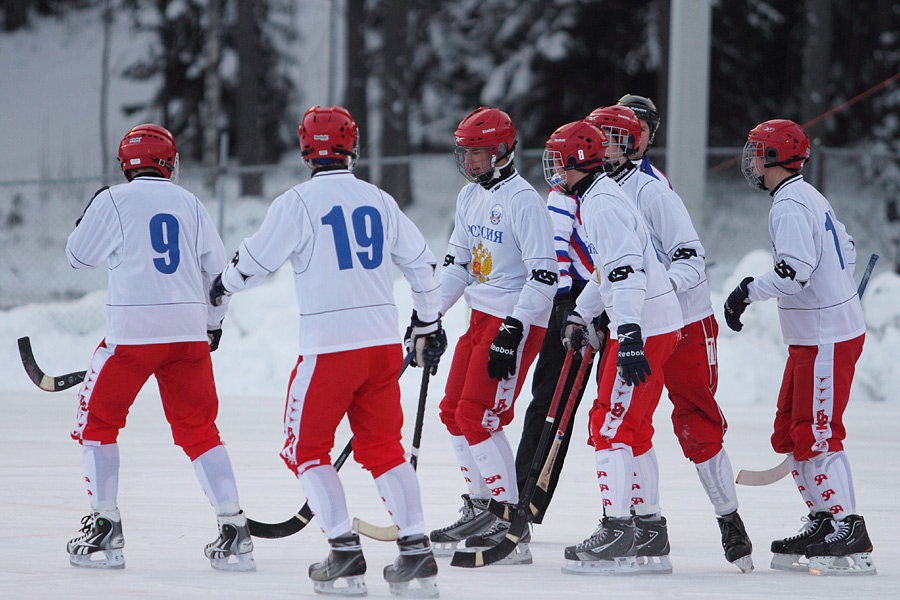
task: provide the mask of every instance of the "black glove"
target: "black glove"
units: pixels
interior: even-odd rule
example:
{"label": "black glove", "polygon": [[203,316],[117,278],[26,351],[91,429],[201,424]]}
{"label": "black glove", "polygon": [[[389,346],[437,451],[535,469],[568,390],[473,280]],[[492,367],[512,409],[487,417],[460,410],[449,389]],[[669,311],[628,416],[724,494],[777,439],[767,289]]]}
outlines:
{"label": "black glove", "polygon": [[109,188],[109,186],[103,186],[95,192],[89,201],[84,210],[81,216],[76,219],[75,224],[76,228],[79,225],[87,211],[90,206],[95,198],[101,193]]}
{"label": "black glove", "polygon": [[742,314],[750,303],[748,284],[753,281],[753,277],[746,277],[741,282],[730,294],[726,300],[724,307],[725,319],[728,327],[737,332],[742,330],[743,325],[740,320]]}
{"label": "black glove", "polygon": [[600,349],[603,339],[603,333],[598,330],[593,322],[587,323],[576,311],[572,310],[567,313],[563,322],[563,327],[561,333],[561,341],[566,350],[573,350],[578,352],[589,343],[595,351]]}
{"label": "black glove", "polygon": [[446,334],[442,327],[440,317],[435,321],[426,323],[418,319],[417,311],[413,310],[410,324],[407,329],[404,338],[404,346],[407,353],[416,351],[410,365],[414,367],[422,366],[430,368],[431,375],[436,374],[439,361],[448,346]]}
{"label": "black glove", "polygon": [[489,377],[501,380],[506,379],[515,374],[516,368],[518,347],[522,340],[524,331],[523,325],[518,319],[508,316],[501,325],[495,338],[490,347],[487,367]]}
{"label": "black glove", "polygon": [[220,273],[213,282],[209,291],[209,296],[212,306],[221,306],[223,303],[223,297],[232,295],[226,289],[222,281],[222,276]]}
{"label": "black glove", "polygon": [[620,375],[626,384],[637,387],[641,383],[646,381],[647,376],[651,375],[650,365],[645,355],[640,324],[621,324],[617,330],[618,342],[617,367]]}
{"label": "black glove", "polygon": [[216,327],[212,327],[208,326],[207,335],[208,333],[208,341],[210,352],[214,352],[218,349],[222,333],[221,325]]}

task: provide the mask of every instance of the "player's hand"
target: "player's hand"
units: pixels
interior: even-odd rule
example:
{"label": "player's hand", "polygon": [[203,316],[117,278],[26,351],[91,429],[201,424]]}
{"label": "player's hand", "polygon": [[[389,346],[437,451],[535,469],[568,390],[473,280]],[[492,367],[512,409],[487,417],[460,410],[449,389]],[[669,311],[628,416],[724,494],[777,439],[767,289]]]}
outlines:
{"label": "player's hand", "polygon": [[224,301],[224,297],[232,295],[226,289],[222,281],[222,276],[220,273],[213,282],[209,291],[209,296],[212,306],[221,306]]}
{"label": "player's hand", "polygon": [[221,325],[215,327],[209,326],[207,331],[209,348],[211,353],[218,349],[222,333]]}
{"label": "player's hand", "polygon": [[518,319],[508,316],[501,325],[495,338],[490,347],[487,367],[489,377],[499,380],[506,379],[515,374],[516,368],[518,347],[522,340],[524,332],[524,326]]}
{"label": "player's hand", "polygon": [[753,277],[746,277],[741,282],[730,294],[726,300],[724,307],[725,319],[728,327],[737,332],[741,331],[743,327],[740,317],[750,303],[748,284],[753,281]]}
{"label": "player's hand", "polygon": [[636,324],[623,324],[618,327],[617,333],[618,339],[617,367],[620,375],[626,384],[637,387],[642,383],[652,374],[649,362],[645,356],[644,347],[640,325]]}
{"label": "player's hand", "polygon": [[572,350],[577,352],[583,349],[588,343],[595,351],[599,350],[603,341],[603,333],[598,330],[593,321],[589,323],[584,320],[576,311],[571,310],[566,313],[561,334],[562,342],[567,351]]}
{"label": "player's hand", "polygon": [[413,310],[410,324],[407,329],[404,338],[404,346],[407,353],[415,351],[415,354],[410,364],[415,367],[422,366],[430,369],[432,375],[436,374],[439,362],[448,345],[446,334],[442,327],[440,317],[432,322],[424,322],[418,319],[417,311]]}

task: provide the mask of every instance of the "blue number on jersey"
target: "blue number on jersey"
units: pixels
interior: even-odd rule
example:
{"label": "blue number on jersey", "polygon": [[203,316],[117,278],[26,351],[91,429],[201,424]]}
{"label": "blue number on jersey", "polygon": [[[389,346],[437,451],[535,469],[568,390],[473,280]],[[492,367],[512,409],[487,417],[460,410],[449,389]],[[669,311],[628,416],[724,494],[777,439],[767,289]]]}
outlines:
{"label": "blue number on jersey", "polygon": [[[380,266],[383,260],[383,253],[384,235],[381,215],[373,206],[363,206],[355,209],[351,216],[356,243],[365,250],[356,253],[363,268],[368,269],[374,269]],[[339,270],[352,269],[353,263],[348,232],[342,206],[334,206],[330,212],[321,219],[322,223],[332,227]]]}
{"label": "blue number on jersey", "polygon": [[167,254],[168,257],[154,258],[153,262],[156,269],[162,273],[171,274],[175,272],[180,262],[180,254],[178,246],[179,230],[179,223],[173,215],[165,213],[153,215],[149,223],[151,245],[153,250],[161,254]]}
{"label": "blue number on jersey", "polygon": [[833,237],[836,250],[840,263],[842,271],[845,268],[843,259],[837,234],[832,220],[830,216],[830,213],[826,212],[825,221],[825,227],[826,231],[831,231]]}

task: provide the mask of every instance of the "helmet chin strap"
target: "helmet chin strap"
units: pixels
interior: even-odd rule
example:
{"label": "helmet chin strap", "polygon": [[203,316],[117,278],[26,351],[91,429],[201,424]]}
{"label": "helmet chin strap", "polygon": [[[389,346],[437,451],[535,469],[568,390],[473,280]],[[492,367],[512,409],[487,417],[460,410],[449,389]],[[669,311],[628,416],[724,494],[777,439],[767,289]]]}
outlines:
{"label": "helmet chin strap", "polygon": [[[502,170],[512,165],[514,157],[514,151],[512,151],[502,158],[494,157],[492,160],[492,177],[484,184],[487,185],[503,177]],[[505,160],[504,164],[502,166],[498,166],[498,162]]]}

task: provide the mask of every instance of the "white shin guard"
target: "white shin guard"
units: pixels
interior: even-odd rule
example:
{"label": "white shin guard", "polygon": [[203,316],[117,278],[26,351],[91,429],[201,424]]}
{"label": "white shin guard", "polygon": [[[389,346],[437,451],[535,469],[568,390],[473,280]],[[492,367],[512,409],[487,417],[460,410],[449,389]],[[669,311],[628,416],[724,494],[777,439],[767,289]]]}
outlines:
{"label": "white shin guard", "polygon": [[595,451],[595,459],[598,482],[603,498],[603,504],[606,516],[614,518],[626,518],[630,516],[631,496],[632,486],[634,479],[634,461],[631,447],[620,444],[613,444],[612,448]]}
{"label": "white shin guard", "polygon": [[655,514],[660,512],[659,499],[659,469],[655,450],[653,448],[639,456],[633,457],[634,475],[634,481],[632,487],[632,503],[635,509],[635,513],[642,516]]}
{"label": "white shin guard", "polygon": [[464,436],[451,436],[451,440],[457,460],[471,498],[490,498],[490,492],[483,479],[474,456],[473,456],[469,445]]}
{"label": "white shin guard", "polygon": [[695,464],[698,475],[706,493],[713,505],[715,513],[720,517],[731,513],[739,508],[732,466],[729,458],[724,448],[707,461]]}
{"label": "white shin guard", "polygon": [[397,528],[399,537],[424,534],[424,519],[422,510],[420,489],[416,474],[411,464],[404,462],[375,479],[376,486]]}
{"label": "white shin guard", "polygon": [[856,513],[855,494],[849,462],[844,450],[827,454],[824,458],[808,462],[814,488],[826,510],[832,514],[836,520],[841,520],[846,515]]}
{"label": "white shin guard", "polygon": [[490,438],[477,444],[470,446],[472,456],[474,456],[485,484],[490,490],[491,495],[496,501],[513,503],[518,502],[518,491],[514,458],[511,447],[503,431],[492,432]]}
{"label": "white shin guard", "polygon": [[336,469],[330,464],[313,467],[306,470],[298,477],[311,508],[326,535],[330,539],[337,538],[350,532],[350,524],[344,491]]}
{"label": "white shin guard", "polygon": [[236,514],[239,504],[238,493],[234,474],[229,456],[224,446],[220,444],[209,450],[195,459],[192,463],[201,486],[211,504],[216,510],[217,515]]}
{"label": "white shin guard", "polygon": [[117,505],[118,478],[120,462],[118,444],[95,445],[85,442],[82,448],[82,456],[86,483],[93,510],[115,509]]}

